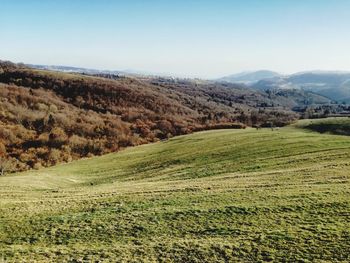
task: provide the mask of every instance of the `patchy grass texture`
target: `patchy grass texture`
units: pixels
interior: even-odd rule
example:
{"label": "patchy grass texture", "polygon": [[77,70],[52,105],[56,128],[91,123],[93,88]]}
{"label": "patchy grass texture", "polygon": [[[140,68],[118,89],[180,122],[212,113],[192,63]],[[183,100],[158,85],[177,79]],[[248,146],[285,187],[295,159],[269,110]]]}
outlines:
{"label": "patchy grass texture", "polygon": [[[350,262],[350,137],[317,133],[302,129],[296,125],[273,131],[269,129],[223,130],[203,132],[174,138],[168,141],[126,149],[121,152],[40,170],[0,178],[0,261],[11,262],[233,262],[283,261],[288,262]],[[306,125],[306,120],[300,126]]]}
{"label": "patchy grass texture", "polygon": [[300,122],[300,126],[304,128],[322,133],[336,134],[341,135],[350,135],[350,117],[348,118],[329,118],[325,119],[309,120],[303,121],[305,122]]}

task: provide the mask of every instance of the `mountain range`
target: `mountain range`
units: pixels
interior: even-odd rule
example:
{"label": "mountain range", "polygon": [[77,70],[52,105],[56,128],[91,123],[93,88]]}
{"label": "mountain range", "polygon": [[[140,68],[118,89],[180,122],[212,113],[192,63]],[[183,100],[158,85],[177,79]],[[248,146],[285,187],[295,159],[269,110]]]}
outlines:
{"label": "mountain range", "polygon": [[[298,90],[302,92],[310,94],[313,93],[322,96],[326,99],[340,103],[350,103],[350,72],[340,71],[313,71],[301,72],[289,75],[285,75],[269,70],[260,70],[258,71],[244,72],[227,76],[214,80],[214,82],[223,82],[241,84],[253,89],[263,91],[272,91],[290,90]],[[45,65],[39,65],[27,64],[26,66],[37,69],[46,70],[57,71],[69,73],[77,73],[91,75],[97,75],[101,76],[105,75],[128,76],[146,77],[165,76],[164,74],[159,74],[143,72],[135,70],[102,70],[67,66]]]}
{"label": "mountain range", "polygon": [[56,71],[68,73],[76,73],[92,75],[107,75],[130,76],[163,76],[163,77],[167,76],[171,76],[171,74],[167,73],[158,73],[132,69],[118,70],[97,69],[89,68],[78,67],[59,65],[45,65],[29,64],[25,64],[27,67],[35,69],[44,70]]}
{"label": "mountain range", "polygon": [[249,84],[254,83],[263,79],[268,79],[282,76],[282,75],[276,72],[267,70],[258,70],[260,71],[244,72],[234,74],[218,79],[218,81],[224,81],[234,83],[240,83]]}
{"label": "mountain range", "polygon": [[262,90],[266,91],[271,90],[300,90],[312,92],[323,96],[333,101],[344,103],[350,103],[350,72],[336,71],[316,71],[302,72],[289,75],[284,75],[271,71],[257,71],[253,72],[243,73],[229,76],[219,79],[220,82],[239,83],[243,83],[249,87],[258,90]]}

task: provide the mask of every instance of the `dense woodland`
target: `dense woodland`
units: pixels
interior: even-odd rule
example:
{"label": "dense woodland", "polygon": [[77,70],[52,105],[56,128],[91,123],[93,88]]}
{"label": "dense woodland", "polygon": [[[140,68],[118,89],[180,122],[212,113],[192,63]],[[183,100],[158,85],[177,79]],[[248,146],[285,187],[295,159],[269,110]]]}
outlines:
{"label": "dense woodland", "polygon": [[69,162],[76,159],[113,152],[126,147],[162,140],[173,136],[201,130],[219,128],[243,128],[247,126],[283,126],[295,120],[299,116],[290,110],[296,104],[282,96],[272,98],[268,94],[255,91],[237,85],[219,84],[200,81],[148,78],[126,77],[108,78],[31,69],[24,66],[5,62],[0,62],[0,167],[10,171],[17,171],[54,165],[61,162]]}

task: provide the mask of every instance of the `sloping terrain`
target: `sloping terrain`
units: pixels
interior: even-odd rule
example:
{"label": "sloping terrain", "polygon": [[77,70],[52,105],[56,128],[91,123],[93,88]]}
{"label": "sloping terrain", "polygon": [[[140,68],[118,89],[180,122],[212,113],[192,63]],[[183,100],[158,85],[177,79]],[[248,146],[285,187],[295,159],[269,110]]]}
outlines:
{"label": "sloping terrain", "polygon": [[349,136],[350,134],[350,118],[346,119],[342,118],[329,118],[325,119],[319,119],[307,121],[299,122],[299,127],[322,133],[336,134],[339,135],[345,135]]}
{"label": "sloping terrain", "polygon": [[244,72],[227,76],[219,79],[218,81],[224,81],[234,83],[245,83],[247,84],[256,82],[264,79],[268,79],[282,76],[279,73],[267,70],[259,70],[261,71],[245,72]]}
{"label": "sloping terrain", "polygon": [[350,162],[350,137],[316,133],[293,126],[276,130],[266,129],[227,130],[207,131],[173,138],[169,141],[129,148],[121,152],[15,175],[0,177],[0,257],[6,261],[73,262],[95,261],[110,262],[122,261],[133,262],[244,262],[278,261],[291,262],[348,262],[350,258]]}
{"label": "sloping terrain", "polygon": [[318,94],[327,98],[331,100],[343,103],[343,102],[350,103],[350,87],[349,83],[350,79],[350,73],[342,72],[319,72],[309,72],[299,73],[288,76],[283,76],[271,78],[262,79],[249,86],[258,90],[301,90]]}
{"label": "sloping terrain", "polygon": [[112,79],[83,75],[32,69],[7,62],[0,62],[0,157],[9,160],[8,170],[18,171],[49,166],[62,162],[67,162],[84,157],[109,153],[129,146],[133,146],[170,138],[176,135],[187,134],[194,131],[217,128],[243,128],[247,125],[259,125],[267,122],[276,125],[285,125],[296,119],[296,114],[278,104],[266,94],[236,86],[228,88],[221,85],[196,84],[195,82],[185,81],[185,86],[182,81],[163,82],[148,79],[123,77]]}

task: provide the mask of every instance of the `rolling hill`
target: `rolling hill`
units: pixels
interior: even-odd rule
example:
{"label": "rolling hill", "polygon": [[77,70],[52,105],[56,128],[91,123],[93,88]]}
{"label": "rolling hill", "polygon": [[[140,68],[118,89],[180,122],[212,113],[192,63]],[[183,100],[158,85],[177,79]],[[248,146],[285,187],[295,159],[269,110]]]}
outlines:
{"label": "rolling hill", "polygon": [[247,84],[254,83],[261,80],[273,78],[282,76],[278,73],[273,71],[265,70],[259,70],[261,71],[245,72],[244,72],[227,76],[222,78],[218,79],[218,81],[222,81],[234,83],[243,83]]}
{"label": "rolling hill", "polygon": [[324,97],[323,100],[326,99],[343,103],[350,103],[350,72],[334,71],[315,71],[301,72],[290,75],[282,75],[272,71],[264,70],[263,71],[249,72],[236,74],[219,79],[218,82],[239,83],[244,83],[249,87],[254,89],[263,91],[274,90],[287,90],[295,92],[299,91],[308,92],[311,94],[316,94]]}
{"label": "rolling hill", "polygon": [[313,120],[300,124],[300,127],[314,131],[322,133],[334,134],[341,135],[345,135],[350,136],[350,119],[346,120],[347,119],[337,118],[326,118],[328,119],[317,120]]}
{"label": "rolling hill", "polygon": [[[26,261],[46,262],[50,261],[87,262],[95,261],[154,262],[259,262],[267,261],[300,262],[346,262],[350,260],[350,209],[349,174],[350,142],[349,137],[317,133],[301,128],[309,124],[309,119],[295,125],[275,130],[267,129],[225,130],[207,131],[173,138],[167,141],[130,148],[120,152],[14,175],[0,177],[0,254],[3,260],[11,262]],[[337,123],[350,123],[347,119],[337,119]]]}
{"label": "rolling hill", "polygon": [[328,72],[317,71],[313,72],[307,72],[299,73],[288,76],[284,76],[273,78],[268,78],[260,80],[254,83],[249,87],[259,90],[287,90],[301,90],[318,94],[327,98],[334,101],[350,103],[350,87],[349,83],[350,79],[350,73],[344,72]]}
{"label": "rolling hill", "polygon": [[34,69],[8,62],[0,62],[0,158],[8,159],[13,172],[52,165],[62,162],[69,162],[76,159],[113,152],[128,147],[167,139],[176,135],[187,134],[194,131],[218,128],[243,128],[248,125],[262,125],[266,123],[283,126],[295,120],[298,116],[293,113],[284,99],[279,102],[278,97],[271,99],[267,94],[238,86],[188,80],[160,78],[112,77],[95,76]]}
{"label": "rolling hill", "polygon": [[[131,77],[93,72],[81,74],[35,69],[19,64],[0,61],[0,163],[4,158],[8,172],[45,167],[82,158],[114,152],[128,147],[162,140],[196,131],[220,128],[244,128],[248,126],[283,126],[293,122],[309,107],[313,107],[318,116],[323,116],[325,112],[336,112],[343,109],[329,109],[330,100],[313,92],[299,89],[263,90],[251,89],[241,84],[221,83],[203,80],[145,76]],[[297,109],[298,113],[292,111]]]}

